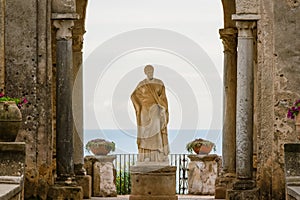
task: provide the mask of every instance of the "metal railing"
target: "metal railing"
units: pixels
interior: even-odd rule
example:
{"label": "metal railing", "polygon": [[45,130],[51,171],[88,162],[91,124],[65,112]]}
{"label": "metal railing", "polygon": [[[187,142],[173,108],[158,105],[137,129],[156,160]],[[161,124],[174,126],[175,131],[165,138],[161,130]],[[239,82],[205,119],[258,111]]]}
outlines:
{"label": "metal railing", "polygon": [[[130,194],[131,190],[130,171],[130,167],[134,165],[136,165],[135,164],[137,160],[137,154],[115,154],[116,158],[114,162],[114,165],[116,169],[116,179],[117,193],[121,195]],[[176,176],[176,190],[177,194],[187,194],[188,192],[188,166],[189,160],[187,156],[189,154],[170,154],[169,157],[169,161],[171,166],[175,166],[177,167]]]}

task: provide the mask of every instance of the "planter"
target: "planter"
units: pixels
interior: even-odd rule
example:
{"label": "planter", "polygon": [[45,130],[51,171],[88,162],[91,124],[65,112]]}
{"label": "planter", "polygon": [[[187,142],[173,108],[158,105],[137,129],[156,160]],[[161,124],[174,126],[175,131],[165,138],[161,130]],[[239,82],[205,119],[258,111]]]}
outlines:
{"label": "planter", "polygon": [[214,145],[213,144],[211,145],[202,145],[198,147],[194,147],[193,149],[196,154],[201,154],[199,155],[204,154],[209,154],[212,150]]}
{"label": "planter", "polygon": [[186,150],[190,153],[194,152],[193,151],[197,154],[201,154],[205,155],[209,154],[212,150],[213,149],[215,148],[215,144],[214,143],[207,140],[201,139],[203,138],[198,138],[191,142],[189,142],[186,146]]}
{"label": "planter", "polygon": [[107,147],[103,145],[97,145],[99,146],[94,146],[90,147],[90,151],[95,155],[106,155],[111,151],[105,148]]}
{"label": "planter", "polygon": [[107,141],[103,139],[94,139],[90,141],[86,144],[86,149],[91,152],[95,155],[107,155],[110,151],[114,151],[115,149],[115,143]]}
{"label": "planter", "polygon": [[17,136],[20,126],[21,126],[22,118],[21,112],[14,101],[3,101],[5,102],[0,102],[0,141],[3,142],[14,142]]}

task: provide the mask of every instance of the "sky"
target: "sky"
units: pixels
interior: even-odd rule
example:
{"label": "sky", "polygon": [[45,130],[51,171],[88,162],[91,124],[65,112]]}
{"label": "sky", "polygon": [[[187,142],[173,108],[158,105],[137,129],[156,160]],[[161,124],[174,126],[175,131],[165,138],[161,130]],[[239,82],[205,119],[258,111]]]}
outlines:
{"label": "sky", "polygon": [[86,32],[84,36],[84,61],[83,66],[85,87],[84,92],[84,129],[135,129],[136,123],[134,109],[129,97],[138,83],[145,78],[143,67],[147,64],[151,64],[155,67],[154,77],[162,80],[166,86],[170,116],[169,129],[222,129],[222,98],[223,50],[222,43],[219,37],[218,30],[223,27],[223,14],[221,1],[203,0],[165,0],[161,1],[155,0],[148,1],[144,0],[89,0],[86,19]]}

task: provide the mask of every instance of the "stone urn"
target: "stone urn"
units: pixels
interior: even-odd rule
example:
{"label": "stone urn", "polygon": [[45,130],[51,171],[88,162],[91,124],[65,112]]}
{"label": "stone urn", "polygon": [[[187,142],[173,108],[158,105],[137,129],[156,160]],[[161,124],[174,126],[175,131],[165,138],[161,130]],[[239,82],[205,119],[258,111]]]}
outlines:
{"label": "stone urn", "polygon": [[210,145],[204,145],[198,146],[193,148],[193,151],[197,154],[201,154],[199,155],[204,154],[209,154],[212,150],[214,145],[212,144]]}
{"label": "stone urn", "polygon": [[106,155],[110,152],[115,150],[115,144],[114,142],[110,142],[103,139],[94,139],[90,141],[85,146],[87,150],[97,156],[102,155]]}
{"label": "stone urn", "polygon": [[198,138],[191,142],[186,145],[186,150],[191,153],[194,152],[197,154],[204,155],[209,154],[215,146],[215,144],[214,143],[204,139]]}
{"label": "stone urn", "polygon": [[0,141],[3,142],[14,142],[17,136],[22,120],[22,115],[20,110],[14,101],[2,101],[4,102],[0,102]]}

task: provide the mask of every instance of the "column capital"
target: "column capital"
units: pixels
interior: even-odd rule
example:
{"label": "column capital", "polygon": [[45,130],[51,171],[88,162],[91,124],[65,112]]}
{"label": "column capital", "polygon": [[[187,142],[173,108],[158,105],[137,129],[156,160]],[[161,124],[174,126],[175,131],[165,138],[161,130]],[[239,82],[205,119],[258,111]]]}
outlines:
{"label": "column capital", "polygon": [[237,29],[233,28],[227,28],[223,29],[219,29],[220,39],[221,37],[224,48],[224,52],[235,53],[236,53],[237,41]]}
{"label": "column capital", "polygon": [[251,38],[253,38],[253,32],[252,32],[253,30],[256,26],[256,21],[250,20],[252,21],[248,21],[240,20],[238,21],[236,21],[236,26],[238,30],[238,37]]}
{"label": "column capital", "polygon": [[68,40],[72,39],[72,29],[74,25],[74,21],[72,20],[54,20],[53,25],[57,28],[56,35],[56,39],[59,40]]}

